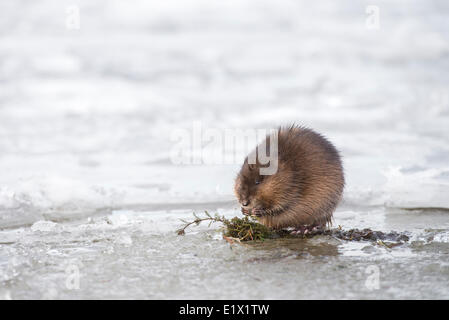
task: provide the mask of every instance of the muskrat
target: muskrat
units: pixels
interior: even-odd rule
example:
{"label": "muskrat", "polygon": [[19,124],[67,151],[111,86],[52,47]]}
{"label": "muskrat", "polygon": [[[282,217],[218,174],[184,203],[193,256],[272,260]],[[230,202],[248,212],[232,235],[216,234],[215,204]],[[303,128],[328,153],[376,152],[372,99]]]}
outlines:
{"label": "muskrat", "polygon": [[[308,230],[308,228],[324,227],[331,224],[332,216],[342,196],[344,185],[344,177],[341,159],[338,151],[326,138],[311,129],[294,125],[287,128],[280,128],[276,131],[278,147],[277,151],[278,161],[277,173],[269,175],[263,175],[260,170],[263,166],[258,159],[249,164],[247,155],[235,183],[235,193],[242,207],[242,214],[256,216],[260,223],[272,228],[277,229],[292,227],[298,230]],[[268,148],[273,134],[266,136],[265,144]],[[257,152],[257,148],[253,152]]]}

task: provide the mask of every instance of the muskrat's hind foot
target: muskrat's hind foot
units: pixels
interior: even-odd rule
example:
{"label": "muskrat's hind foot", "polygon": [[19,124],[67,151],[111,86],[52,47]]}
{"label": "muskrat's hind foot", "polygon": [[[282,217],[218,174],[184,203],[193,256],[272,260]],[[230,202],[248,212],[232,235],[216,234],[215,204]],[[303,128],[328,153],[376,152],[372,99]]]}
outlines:
{"label": "muskrat's hind foot", "polygon": [[318,225],[314,224],[315,225],[305,225],[298,227],[297,227],[290,232],[293,235],[305,235],[313,233],[318,233],[322,232],[325,228],[326,227],[322,225]]}

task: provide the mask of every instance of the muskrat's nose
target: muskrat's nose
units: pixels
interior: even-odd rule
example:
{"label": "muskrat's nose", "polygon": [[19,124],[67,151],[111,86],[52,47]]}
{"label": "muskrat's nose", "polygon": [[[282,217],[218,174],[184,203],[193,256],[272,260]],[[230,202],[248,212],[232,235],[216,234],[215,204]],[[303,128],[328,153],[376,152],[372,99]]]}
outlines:
{"label": "muskrat's nose", "polygon": [[248,206],[250,202],[248,201],[250,200],[244,200],[242,203],[243,206]]}

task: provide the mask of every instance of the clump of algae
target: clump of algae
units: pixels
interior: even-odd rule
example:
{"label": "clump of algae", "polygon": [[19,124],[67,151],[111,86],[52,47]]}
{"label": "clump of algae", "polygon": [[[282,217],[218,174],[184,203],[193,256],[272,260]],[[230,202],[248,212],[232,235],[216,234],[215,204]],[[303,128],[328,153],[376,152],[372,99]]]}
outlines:
{"label": "clump of algae", "polygon": [[273,236],[273,231],[267,227],[261,224],[251,220],[247,217],[242,218],[235,217],[230,220],[226,220],[223,222],[225,226],[224,236],[239,239],[239,241],[260,240],[264,240]]}
{"label": "clump of algae", "polygon": [[209,227],[212,223],[219,222],[224,225],[223,235],[226,240],[231,239],[239,241],[245,241],[264,240],[273,236],[273,231],[269,228],[247,217],[241,218],[235,217],[231,219],[227,219],[224,217],[217,214],[213,216],[206,211],[206,217],[199,217],[194,213],[194,220],[189,222],[181,219],[185,224],[183,227],[177,230],[178,235],[184,235],[187,228],[192,225],[198,225],[202,222],[209,221]]}

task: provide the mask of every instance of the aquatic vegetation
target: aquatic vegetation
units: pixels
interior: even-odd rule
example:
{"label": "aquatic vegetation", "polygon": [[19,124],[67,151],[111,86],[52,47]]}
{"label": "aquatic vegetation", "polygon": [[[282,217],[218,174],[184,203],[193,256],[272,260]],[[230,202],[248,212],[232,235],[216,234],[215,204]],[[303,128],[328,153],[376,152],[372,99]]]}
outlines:
{"label": "aquatic vegetation", "polygon": [[180,220],[186,224],[181,228],[177,230],[178,235],[184,235],[186,229],[192,225],[198,225],[202,222],[207,221],[209,222],[209,227],[212,223],[221,222],[224,226],[223,235],[225,238],[229,238],[238,241],[263,240],[273,235],[273,231],[265,226],[247,217],[241,218],[235,217],[231,219],[227,219],[217,214],[213,216],[206,211],[206,217],[200,217],[194,213],[194,220],[189,222],[185,220]]}
{"label": "aquatic vegetation", "polygon": [[251,220],[247,217],[242,218],[235,217],[230,220],[225,219],[224,223],[225,227],[224,234],[225,237],[237,238],[241,241],[258,240],[263,240],[272,237],[274,233],[274,231],[267,227],[255,221]]}
{"label": "aquatic vegetation", "polygon": [[192,225],[198,225],[202,222],[209,221],[209,226],[213,223],[218,222],[222,223],[224,227],[223,234],[224,239],[231,243],[245,241],[262,241],[267,239],[284,238],[301,238],[305,239],[314,237],[320,235],[330,236],[341,240],[350,241],[373,241],[380,245],[390,248],[400,245],[409,240],[409,238],[405,233],[393,232],[386,233],[381,231],[376,231],[366,228],[361,230],[357,229],[343,230],[341,226],[333,229],[315,229],[308,232],[296,234],[284,229],[280,230],[273,230],[259,223],[253,218],[246,217],[242,218],[236,217],[229,219],[218,215],[212,216],[206,211],[206,217],[200,217],[194,213],[195,220],[189,222],[185,220],[181,220],[186,224],[183,227],[177,230],[178,235],[184,235],[186,229]]}
{"label": "aquatic vegetation", "polygon": [[215,216],[211,216],[207,211],[205,211],[206,215],[207,216],[202,218],[198,216],[194,212],[193,215],[195,218],[194,220],[189,222],[183,219],[179,219],[186,224],[181,228],[177,230],[177,234],[179,235],[183,235],[185,234],[185,230],[192,225],[198,225],[202,222],[207,221],[209,221],[209,227],[212,223],[217,222],[219,222],[224,223],[225,219],[224,217],[220,217],[217,213]]}

